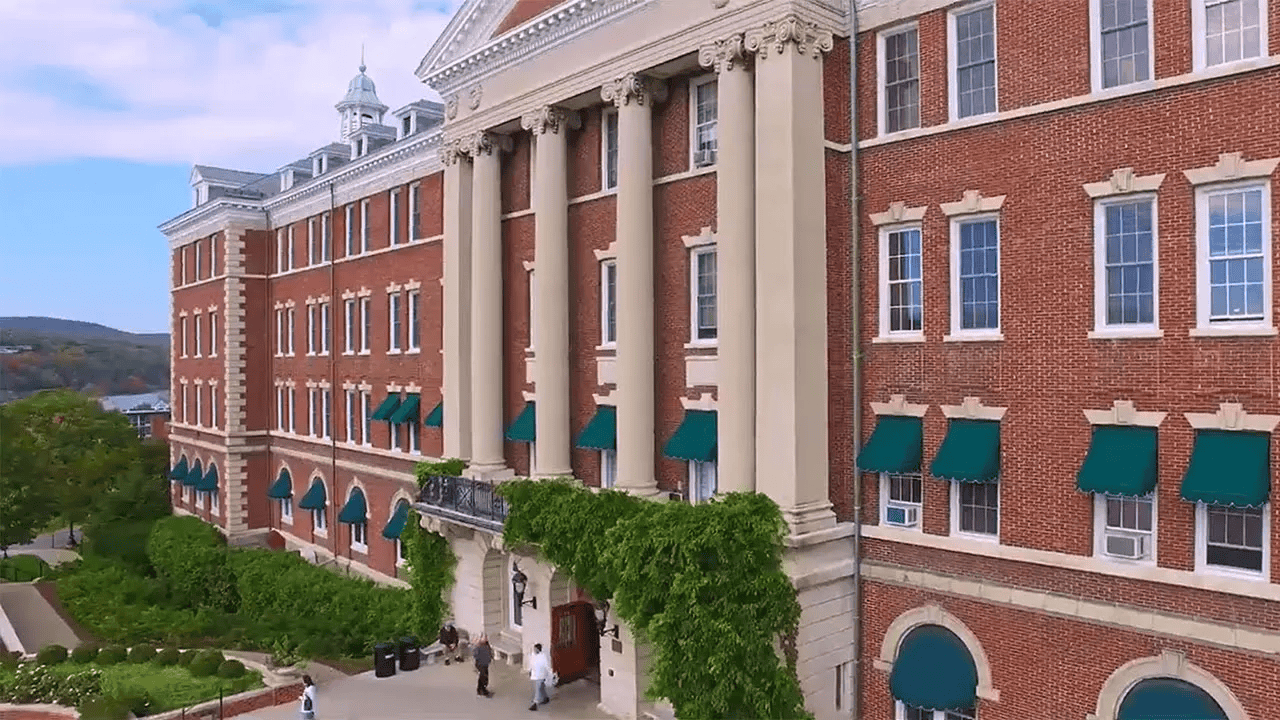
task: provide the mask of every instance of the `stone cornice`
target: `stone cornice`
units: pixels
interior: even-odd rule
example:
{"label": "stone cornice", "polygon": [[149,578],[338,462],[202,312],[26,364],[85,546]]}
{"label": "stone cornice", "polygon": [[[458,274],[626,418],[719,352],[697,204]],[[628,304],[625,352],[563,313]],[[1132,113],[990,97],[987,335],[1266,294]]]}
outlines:
{"label": "stone cornice", "polygon": [[744,45],[746,50],[756,54],[760,61],[766,60],[770,54],[782,54],[788,45],[793,45],[798,53],[819,59],[834,48],[834,34],[832,30],[793,14],[789,14],[781,19],[770,21],[749,30],[744,35]]}
{"label": "stone cornice", "polygon": [[266,229],[267,221],[261,201],[249,201],[237,198],[222,197],[209,202],[192,209],[158,226],[161,232],[169,238],[169,245],[171,250],[219,231],[232,224],[240,225],[255,229]]}

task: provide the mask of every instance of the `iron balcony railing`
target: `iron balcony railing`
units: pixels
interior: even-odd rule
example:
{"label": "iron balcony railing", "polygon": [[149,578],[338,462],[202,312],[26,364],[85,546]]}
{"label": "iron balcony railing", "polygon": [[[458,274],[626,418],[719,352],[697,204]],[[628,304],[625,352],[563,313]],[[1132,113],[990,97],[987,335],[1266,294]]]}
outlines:
{"label": "iron balcony railing", "polygon": [[424,511],[434,516],[495,532],[502,531],[508,512],[507,501],[495,492],[496,484],[467,478],[443,476],[428,476],[420,489],[418,503]]}

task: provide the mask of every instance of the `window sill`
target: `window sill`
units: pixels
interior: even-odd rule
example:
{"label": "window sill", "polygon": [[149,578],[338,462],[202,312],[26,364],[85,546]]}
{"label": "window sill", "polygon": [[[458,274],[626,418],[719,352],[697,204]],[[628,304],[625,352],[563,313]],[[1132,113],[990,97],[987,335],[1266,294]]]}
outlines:
{"label": "window sill", "polygon": [[367,555],[368,553],[368,548],[367,544],[353,542],[350,546],[352,551]]}
{"label": "window sill", "polygon": [[356,354],[353,350],[347,350],[342,353],[343,356],[352,356]]}
{"label": "window sill", "polygon": [[404,353],[399,349],[388,349],[386,352],[387,355],[400,355]]}
{"label": "window sill", "polygon": [[611,352],[616,352],[617,345],[615,341],[611,343],[606,343],[596,346],[595,349],[598,352],[602,352],[606,351]]}
{"label": "window sill", "polygon": [[1118,339],[1159,339],[1164,337],[1164,330],[1156,328],[1127,329],[1123,328],[1103,327],[1089,331],[1087,337],[1091,339],[1111,340]]}
{"label": "window sill", "polygon": [[890,335],[882,335],[872,338],[872,344],[881,344],[922,343],[926,342],[926,336],[922,333],[911,333],[913,334]]}
{"label": "window sill", "polygon": [[697,349],[713,349],[718,348],[718,339],[711,339],[709,340],[693,340],[684,344],[684,349],[688,350]]}
{"label": "window sill", "polygon": [[355,354],[362,356],[367,356],[371,355],[371,351],[368,349],[364,349]]}
{"label": "window sill", "polygon": [[[951,537],[960,540],[970,541],[987,545],[999,545],[999,536],[961,531],[953,528],[950,533]],[[910,532],[905,530],[903,532]]]}
{"label": "window sill", "polygon": [[1241,325],[1239,326],[1215,326],[1191,328],[1188,333],[1190,337],[1272,337],[1280,334],[1276,327],[1268,325]]}
{"label": "window sill", "polygon": [[315,357],[316,353],[314,351],[310,351],[305,354],[305,357]]}
{"label": "window sill", "polygon": [[292,516],[282,516],[280,520],[282,524],[286,524],[291,526],[293,524],[293,520]]}
{"label": "window sill", "polygon": [[409,355],[416,355],[421,353],[421,348],[410,348],[403,353]]}
{"label": "window sill", "polygon": [[1004,337],[1001,331],[996,331],[992,332],[983,332],[961,333],[948,334],[943,336],[943,342],[986,342],[1003,341]]}
{"label": "window sill", "polygon": [[317,537],[323,538],[327,539],[328,535],[327,534],[327,529],[317,529],[313,528],[313,534]]}
{"label": "window sill", "polygon": [[949,122],[954,124],[969,123],[979,123],[986,119],[997,117],[1001,114],[998,108],[991,111],[963,116],[964,117],[949,112]]}
{"label": "window sill", "polygon": [[1264,562],[1264,570],[1259,572],[1223,566],[1215,566],[1200,562],[1195,565],[1195,573],[1209,576],[1227,578],[1249,582],[1266,583],[1271,581]]}

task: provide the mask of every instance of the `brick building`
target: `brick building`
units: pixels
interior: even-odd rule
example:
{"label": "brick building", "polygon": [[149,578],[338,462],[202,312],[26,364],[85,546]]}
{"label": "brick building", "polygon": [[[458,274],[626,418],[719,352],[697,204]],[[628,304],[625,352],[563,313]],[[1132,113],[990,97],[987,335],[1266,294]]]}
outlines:
{"label": "brick building", "polygon": [[[163,225],[174,255],[173,455],[176,505],[246,539],[268,533],[291,549],[397,584],[398,532],[409,504],[450,541],[459,563],[451,602],[459,628],[493,637],[498,654],[518,663],[534,642],[562,641],[557,671],[599,682],[602,707],[624,718],[665,712],[642,697],[648,655],[624,627],[597,640],[593,603],[559,571],[501,546],[502,507],[488,489],[505,478],[567,476],[661,500],[701,502],[719,492],[759,490],[777,501],[789,522],[788,570],[800,592],[799,677],[817,718],[1140,718],[1162,703],[1220,718],[1266,717],[1280,706],[1280,610],[1271,527],[1269,436],[1280,416],[1269,390],[1274,337],[1271,179],[1280,154],[1280,27],[1272,0],[897,2],[818,0],[468,0],[415,70],[446,102],[415,101],[390,114],[362,66],[339,105],[339,140],[268,175],[196,166],[193,209]],[[469,461],[466,477],[415,484],[415,462],[455,456]]]}

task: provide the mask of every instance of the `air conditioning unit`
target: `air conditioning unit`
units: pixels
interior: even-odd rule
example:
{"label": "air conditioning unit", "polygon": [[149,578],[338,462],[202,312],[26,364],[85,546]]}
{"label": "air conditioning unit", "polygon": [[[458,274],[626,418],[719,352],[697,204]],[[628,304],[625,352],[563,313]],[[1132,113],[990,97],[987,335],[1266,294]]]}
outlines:
{"label": "air conditioning unit", "polygon": [[919,506],[913,505],[890,502],[886,508],[886,523],[891,526],[904,527],[909,528],[918,526],[919,522],[919,514],[920,510]]}
{"label": "air conditioning unit", "polygon": [[1146,559],[1149,555],[1149,544],[1150,538],[1147,534],[1125,532],[1120,530],[1107,530],[1104,534],[1104,552],[1108,555],[1121,558],[1132,559]]}
{"label": "air conditioning unit", "polygon": [[698,168],[710,166],[716,163],[716,150],[711,149],[707,150],[694,151],[694,165]]}

